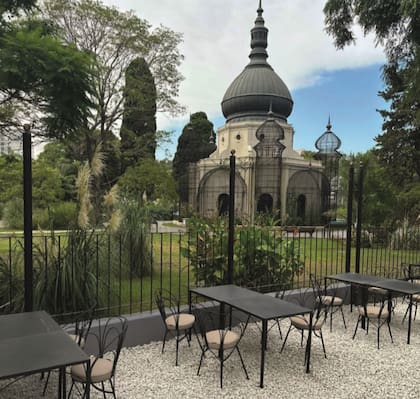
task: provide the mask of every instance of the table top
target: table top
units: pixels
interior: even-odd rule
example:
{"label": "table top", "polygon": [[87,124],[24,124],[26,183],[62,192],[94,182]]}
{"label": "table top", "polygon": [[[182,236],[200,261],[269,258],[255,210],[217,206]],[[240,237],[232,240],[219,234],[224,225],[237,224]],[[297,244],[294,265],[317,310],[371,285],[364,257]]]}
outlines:
{"label": "table top", "polygon": [[267,295],[263,294],[244,288],[233,285],[224,285],[220,286],[199,288],[194,288],[190,290],[193,293],[230,305],[237,309],[262,320],[268,320],[278,318],[288,317],[301,314],[311,313],[312,309],[301,306],[300,305]]}
{"label": "table top", "polygon": [[377,286],[377,282],[385,280],[385,278],[379,276],[367,275],[356,273],[351,272],[349,273],[343,273],[331,275],[326,276],[326,278],[344,282],[370,286],[374,285]]}
{"label": "table top", "polygon": [[419,294],[420,292],[420,284],[416,284],[409,281],[393,279],[379,281],[374,285],[377,287],[396,292],[408,295]]}
{"label": "table top", "polygon": [[39,312],[24,313],[0,316],[0,378],[8,378],[40,372],[75,364],[86,362],[89,360],[89,356],[69,336],[46,312]]}

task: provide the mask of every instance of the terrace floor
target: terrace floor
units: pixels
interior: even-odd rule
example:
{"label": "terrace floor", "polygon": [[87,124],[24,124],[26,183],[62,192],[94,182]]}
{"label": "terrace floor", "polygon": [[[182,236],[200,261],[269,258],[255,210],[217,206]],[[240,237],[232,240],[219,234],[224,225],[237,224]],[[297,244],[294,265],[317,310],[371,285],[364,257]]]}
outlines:
{"label": "terrace floor", "polygon": [[[398,304],[392,323],[394,345],[390,340],[386,326],[381,329],[381,349],[376,350],[376,329],[372,326],[367,336],[363,330],[359,330],[355,340],[351,339],[356,321],[356,312],[350,313],[346,307],[347,331],[343,327],[340,315],[336,313],[332,333],[326,323],[323,329],[328,359],[324,358],[320,340],[315,338],[312,345],[311,374],[304,374],[304,349],[300,347],[300,335],[295,329],[290,335],[283,353],[279,352],[282,343],[276,327],[269,334],[265,373],[265,388],[259,389],[260,345],[260,330],[250,323],[240,346],[250,378],[246,380],[236,353],[225,364],[223,390],[219,386],[219,363],[209,355],[205,360],[199,377],[196,373],[201,352],[194,338],[190,349],[183,340],[180,346],[180,365],[175,368],[175,343],[170,341],[166,346],[165,353],[161,355],[161,341],[137,347],[123,349],[117,369],[117,398],[140,398],[183,398],[291,398],[313,397],[322,399],[355,398],[420,398],[419,370],[420,354],[420,320],[414,321],[410,345],[406,345],[407,333],[407,321],[402,326],[401,321],[406,308],[406,304]],[[40,398],[44,382],[36,375],[21,380],[0,394],[0,398]],[[46,398],[56,398],[56,380],[50,382]],[[288,319],[281,322],[283,334],[287,333]],[[96,392],[92,397],[101,398]]]}

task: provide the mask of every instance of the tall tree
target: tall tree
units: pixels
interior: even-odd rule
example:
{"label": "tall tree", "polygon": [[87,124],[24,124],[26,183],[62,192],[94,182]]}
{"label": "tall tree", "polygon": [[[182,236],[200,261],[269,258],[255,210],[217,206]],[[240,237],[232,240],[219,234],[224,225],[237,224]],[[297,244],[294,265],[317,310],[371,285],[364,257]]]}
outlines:
{"label": "tall tree", "polygon": [[0,7],[1,14],[0,41],[1,54],[0,63],[0,129],[2,134],[12,134],[21,128],[22,120],[28,119],[36,122],[33,131],[37,133],[41,132],[50,137],[61,137],[73,132],[86,123],[91,102],[89,98],[93,93],[90,76],[90,72],[93,64],[91,56],[76,49],[74,45],[64,44],[51,26],[40,20],[17,18],[21,9],[27,11],[34,5],[34,1],[3,1]]}
{"label": "tall tree", "polygon": [[352,29],[354,24],[358,23],[366,33],[373,32],[378,43],[384,46],[387,57],[387,64],[383,67],[383,72],[386,89],[379,94],[386,100],[390,102],[390,110],[380,111],[384,118],[383,133],[376,137],[377,146],[376,152],[382,162],[387,168],[396,183],[420,181],[420,64],[420,0],[328,0],[324,8],[326,29],[335,39],[336,46],[340,49],[356,40]]}
{"label": "tall tree", "polygon": [[183,78],[178,69],[183,58],[179,51],[178,46],[181,41],[181,35],[165,27],[161,26],[152,30],[148,22],[138,17],[132,12],[121,12],[114,7],[108,7],[96,0],[45,0],[44,5],[44,12],[47,17],[61,28],[63,38],[67,43],[71,43],[95,56],[97,61],[97,68],[93,71],[95,88],[93,99],[95,105],[87,127],[89,132],[99,131],[100,141],[105,142],[107,132],[117,132],[124,110],[124,76],[127,68],[134,59],[141,57],[145,59],[155,80],[158,111],[169,112],[175,115],[183,109],[177,101],[180,83]]}
{"label": "tall tree", "polygon": [[215,135],[213,128],[213,124],[207,119],[206,113],[202,112],[198,112],[190,115],[190,122],[184,128],[178,140],[177,150],[174,157],[173,163],[174,177],[177,183],[177,187],[180,201],[184,203],[188,201],[188,167],[189,163],[193,163],[209,156],[215,149],[214,141]]}
{"label": "tall tree", "polygon": [[124,113],[120,132],[121,144],[121,160],[122,172],[124,172],[128,166],[134,166],[140,159],[147,158],[155,158],[156,142],[156,88],[153,76],[144,58],[136,58],[131,62],[126,71],[126,75],[124,93]]}

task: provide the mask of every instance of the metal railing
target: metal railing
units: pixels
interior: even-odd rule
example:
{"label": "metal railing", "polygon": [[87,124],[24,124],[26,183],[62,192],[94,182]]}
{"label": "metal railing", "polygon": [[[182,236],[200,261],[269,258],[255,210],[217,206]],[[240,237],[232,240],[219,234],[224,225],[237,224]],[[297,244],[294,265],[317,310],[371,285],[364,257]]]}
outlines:
{"label": "metal railing", "polygon": [[[136,242],[103,232],[90,232],[80,236],[69,233],[34,234],[33,255],[34,285],[34,309],[41,308],[53,314],[76,313],[95,301],[99,313],[106,315],[135,313],[154,310],[154,291],[162,286],[186,301],[189,286],[223,283],[227,258],[226,244],[227,234],[218,240],[212,239],[211,233],[204,237],[198,237],[190,233],[146,233],[142,239],[142,247]],[[310,273],[320,277],[345,271],[346,245],[346,231],[342,229],[306,228],[273,228],[268,238],[240,230],[238,238],[242,244],[235,247],[234,262],[235,283],[267,292],[287,288],[308,287]],[[401,263],[420,263],[420,228],[416,226],[409,231],[388,231],[376,229],[363,230],[360,246],[360,272],[385,276],[395,269],[402,278]],[[23,245],[23,235],[4,235],[0,235],[0,305],[8,303],[7,310],[14,312],[22,311],[24,302]],[[355,247],[352,244],[350,269],[354,271]]]}

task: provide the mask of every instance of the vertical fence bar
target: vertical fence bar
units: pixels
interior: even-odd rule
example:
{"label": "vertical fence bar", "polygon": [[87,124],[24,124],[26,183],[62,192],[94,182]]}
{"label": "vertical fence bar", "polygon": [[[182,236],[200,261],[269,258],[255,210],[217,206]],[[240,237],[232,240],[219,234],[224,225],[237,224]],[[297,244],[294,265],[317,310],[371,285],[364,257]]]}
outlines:
{"label": "vertical fence bar", "polygon": [[228,247],[228,258],[227,281],[228,284],[232,284],[233,280],[233,263],[234,229],[235,207],[235,160],[236,162],[235,154],[235,150],[232,149],[230,159],[230,167],[229,190],[229,224]]}
{"label": "vertical fence bar", "polygon": [[32,262],[33,250],[32,246],[33,242],[32,231],[32,168],[31,145],[31,124],[24,124],[23,141],[23,186],[24,208],[24,308],[27,313],[33,310],[33,266]]}
{"label": "vertical fence bar", "polygon": [[356,238],[356,250],[355,269],[356,273],[360,273],[360,258],[361,240],[362,218],[362,212],[363,192],[363,188],[364,168],[363,164],[360,162],[359,172],[358,185],[357,209],[357,215]]}
{"label": "vertical fence bar", "polygon": [[353,207],[353,201],[354,179],[354,166],[351,162],[349,169],[348,195],[347,204],[347,221],[346,244],[346,260],[345,264],[346,272],[350,272],[351,266],[351,247],[352,229]]}

